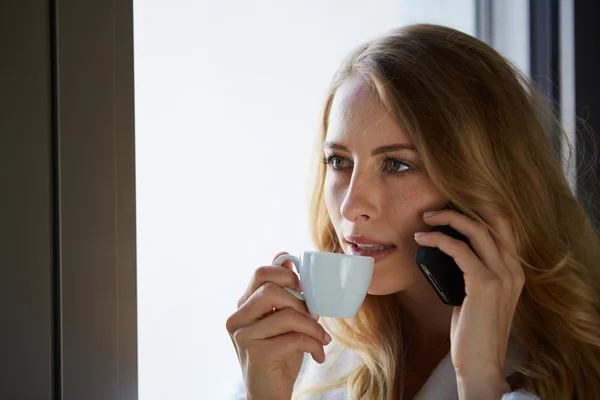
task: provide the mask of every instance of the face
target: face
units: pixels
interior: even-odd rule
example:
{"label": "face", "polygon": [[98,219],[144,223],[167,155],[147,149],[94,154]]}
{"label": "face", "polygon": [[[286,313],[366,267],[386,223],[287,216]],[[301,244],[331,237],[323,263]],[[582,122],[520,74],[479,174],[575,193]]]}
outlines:
{"label": "face", "polygon": [[324,190],[327,209],[343,251],[348,254],[371,256],[375,258],[375,271],[369,290],[370,294],[381,295],[395,293],[423,284],[424,280],[414,261],[418,245],[414,239],[414,232],[429,231],[430,227],[423,222],[423,212],[444,209],[446,201],[421,168],[419,158],[408,134],[402,130],[392,115],[388,113],[374,90],[359,77],[348,79],[336,92],[330,113],[328,129],[324,147],[324,157],[327,167]]}

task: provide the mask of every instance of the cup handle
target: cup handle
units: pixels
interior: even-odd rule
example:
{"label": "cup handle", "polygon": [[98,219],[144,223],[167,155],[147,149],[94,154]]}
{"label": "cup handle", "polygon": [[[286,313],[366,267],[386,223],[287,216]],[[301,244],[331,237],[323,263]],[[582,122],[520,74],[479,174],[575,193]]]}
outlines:
{"label": "cup handle", "polygon": [[[294,265],[295,269],[299,272],[299,267],[301,263],[299,258],[293,255],[285,254],[278,257],[273,263],[273,265],[280,266],[286,261],[291,261]],[[305,300],[301,293],[291,288],[285,287],[284,289],[295,297],[299,300],[304,302]]]}

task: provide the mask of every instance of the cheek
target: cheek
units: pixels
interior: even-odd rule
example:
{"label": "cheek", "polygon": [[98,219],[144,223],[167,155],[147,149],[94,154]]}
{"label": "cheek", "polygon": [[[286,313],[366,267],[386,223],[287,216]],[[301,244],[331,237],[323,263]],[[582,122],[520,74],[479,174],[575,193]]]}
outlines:
{"label": "cheek", "polygon": [[390,184],[388,188],[387,196],[397,204],[409,204],[417,208],[423,208],[434,207],[444,203],[443,196],[439,190],[432,184],[430,180],[421,174],[415,174],[404,179],[402,178],[395,178]]}
{"label": "cheek", "polygon": [[339,179],[335,178],[328,174],[325,179],[324,186],[324,197],[328,213],[333,222],[339,219],[341,205],[343,201],[344,197],[345,190]]}
{"label": "cheek", "polygon": [[430,228],[424,221],[422,216],[424,212],[438,210],[444,208],[445,200],[442,194],[431,184],[425,180],[420,179],[413,181],[394,182],[390,189],[385,195],[386,202],[384,207],[386,219],[395,226],[401,236],[410,241],[416,243],[413,238],[413,233],[422,230],[429,230]]}

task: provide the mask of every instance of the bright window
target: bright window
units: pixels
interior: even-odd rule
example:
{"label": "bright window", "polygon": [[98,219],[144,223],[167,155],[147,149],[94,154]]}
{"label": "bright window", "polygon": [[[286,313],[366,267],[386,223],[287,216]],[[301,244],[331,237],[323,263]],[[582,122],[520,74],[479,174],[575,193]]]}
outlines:
{"label": "bright window", "polygon": [[139,391],[141,400],[225,399],[240,374],[236,356],[225,329],[225,319],[233,312],[254,268],[269,263],[277,251],[297,252],[311,247],[307,229],[307,200],[308,158],[318,126],[324,94],[333,73],[349,49],[393,27],[419,22],[441,23],[475,34],[474,0],[314,0],[308,1],[248,0],[136,0],[135,5],[135,55],[139,365]]}

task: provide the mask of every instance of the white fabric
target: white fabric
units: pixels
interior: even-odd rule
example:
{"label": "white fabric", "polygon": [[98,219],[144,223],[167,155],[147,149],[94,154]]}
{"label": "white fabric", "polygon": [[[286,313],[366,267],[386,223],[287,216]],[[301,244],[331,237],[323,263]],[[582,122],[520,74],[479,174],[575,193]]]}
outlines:
{"label": "white fabric", "polygon": [[[311,355],[306,355],[301,371],[296,383],[296,388],[301,388],[320,383],[331,381],[346,374],[359,366],[361,361],[359,355],[345,348],[341,354],[337,353],[333,354],[328,352],[326,364],[320,365],[313,361]],[[434,370],[417,395],[413,400],[459,400],[457,389],[456,375],[449,353]],[[306,398],[306,400],[350,400],[345,388],[337,388],[323,394]],[[540,400],[536,395],[520,391],[505,394],[500,400]],[[231,400],[245,400],[245,389],[242,381]],[[511,372],[507,370],[507,375]]]}

